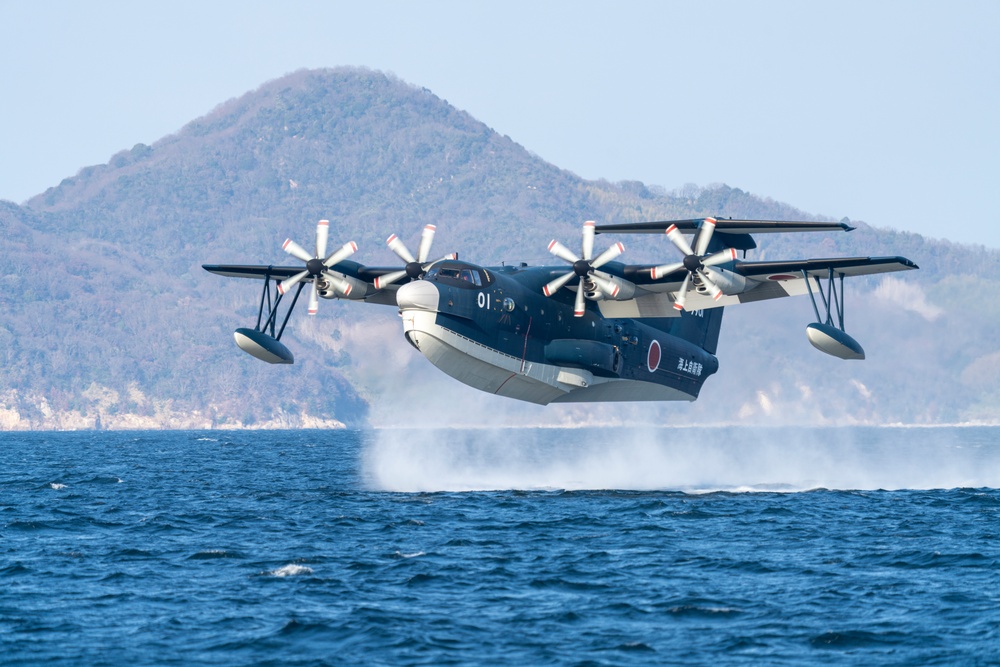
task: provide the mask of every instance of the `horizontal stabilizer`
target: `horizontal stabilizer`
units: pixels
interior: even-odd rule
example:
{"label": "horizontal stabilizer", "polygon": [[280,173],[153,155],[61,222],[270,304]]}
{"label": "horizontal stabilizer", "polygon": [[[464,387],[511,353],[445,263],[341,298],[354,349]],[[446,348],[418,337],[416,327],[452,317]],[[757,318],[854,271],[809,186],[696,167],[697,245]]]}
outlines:
{"label": "horizontal stabilizer", "polygon": [[[805,221],[747,220],[739,220],[714,218],[716,233],[735,234],[782,233],[807,232],[850,231],[856,228],[844,223]],[[664,233],[672,226],[676,226],[679,231],[686,233],[695,233],[705,221],[705,217],[696,219],[600,225],[594,227],[597,233],[651,234]]]}

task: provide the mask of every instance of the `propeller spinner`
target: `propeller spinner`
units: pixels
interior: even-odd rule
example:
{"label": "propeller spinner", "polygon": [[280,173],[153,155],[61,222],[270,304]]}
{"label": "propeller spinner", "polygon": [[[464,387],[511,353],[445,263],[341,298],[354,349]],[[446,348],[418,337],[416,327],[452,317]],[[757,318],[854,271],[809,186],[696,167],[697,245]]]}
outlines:
{"label": "propeller spinner", "polygon": [[582,227],[582,259],[556,240],[551,241],[548,248],[551,253],[572,265],[573,270],[546,284],[543,288],[543,292],[547,297],[551,296],[575,277],[579,276],[579,284],[577,289],[574,310],[574,317],[583,317],[585,310],[585,284],[589,279],[601,291],[610,298],[618,295],[619,287],[609,280],[596,273],[596,269],[619,256],[624,250],[623,244],[617,242],[595,258],[592,258],[596,222],[587,220]]}
{"label": "propeller spinner", "polygon": [[422,231],[416,259],[396,234],[391,235],[386,242],[390,249],[405,262],[405,268],[399,271],[393,272],[377,277],[374,281],[374,287],[379,290],[404,278],[417,279],[421,278],[432,265],[447,259],[456,259],[457,255],[452,253],[431,262],[427,261],[436,229],[435,225],[427,224]]}
{"label": "propeller spinner", "polygon": [[336,292],[345,297],[351,293],[352,285],[339,274],[328,269],[342,261],[357,251],[357,246],[353,241],[349,241],[324,259],[322,259],[326,252],[329,227],[329,220],[320,220],[317,226],[315,256],[290,239],[286,239],[282,247],[285,252],[305,262],[307,269],[281,282],[278,286],[278,291],[283,295],[300,282],[311,279],[312,287],[309,300],[308,313],[315,316],[318,309],[318,288],[321,280],[330,284]]}
{"label": "propeller spinner", "polygon": [[687,242],[683,234],[674,224],[665,231],[668,237],[684,256],[683,261],[658,266],[651,269],[651,278],[655,280],[682,269],[688,272],[675,299],[674,308],[683,311],[688,289],[693,281],[700,283],[715,301],[723,297],[723,291],[711,278],[705,268],[726,263],[736,259],[736,249],[728,248],[710,255],[705,255],[715,229],[716,221],[712,218],[706,218],[700,227],[693,250]]}

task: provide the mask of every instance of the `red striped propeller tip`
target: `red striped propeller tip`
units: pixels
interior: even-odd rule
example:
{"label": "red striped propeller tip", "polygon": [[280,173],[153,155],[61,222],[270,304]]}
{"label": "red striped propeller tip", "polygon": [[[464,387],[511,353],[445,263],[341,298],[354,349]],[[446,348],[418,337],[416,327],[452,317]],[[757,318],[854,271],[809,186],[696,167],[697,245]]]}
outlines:
{"label": "red striped propeller tip", "polygon": [[548,245],[548,250],[551,251],[553,247],[557,244],[557,240],[553,239]]}
{"label": "red striped propeller tip", "polygon": [[573,312],[575,316],[580,317],[584,315],[585,311],[581,310],[577,310]]}
{"label": "red striped propeller tip", "polygon": [[344,290],[344,295],[347,296],[351,294],[352,288],[350,284],[348,284]]}
{"label": "red striped propeller tip", "polygon": [[397,239],[397,235],[396,234],[392,234],[387,240],[386,243],[390,245],[393,241]]}
{"label": "red striped propeller tip", "polygon": [[677,230],[677,228],[676,224],[672,224],[666,231],[665,233],[668,234],[668,235]]}
{"label": "red striped propeller tip", "polygon": [[709,217],[704,220],[705,224],[709,224],[714,226],[717,222],[717,220],[713,218]]}
{"label": "red striped propeller tip", "polygon": [[650,270],[650,275],[652,280],[657,280],[658,278],[656,267],[655,267]]}
{"label": "red striped propeller tip", "polygon": [[549,288],[548,285],[544,285],[546,286],[543,286],[543,294],[547,297],[551,296],[552,293]]}
{"label": "red striped propeller tip", "polygon": [[673,305],[674,309],[679,310],[677,311],[681,311],[685,308],[679,303],[675,302]]}
{"label": "red striped propeller tip", "polygon": [[381,289],[381,287],[380,282],[381,282],[379,277],[376,277],[373,282],[375,289],[377,290]]}
{"label": "red striped propeller tip", "polygon": [[282,295],[286,294],[285,293],[285,291],[282,285],[279,283],[277,287],[278,292]]}
{"label": "red striped propeller tip", "polygon": [[318,309],[311,308],[308,310],[308,314],[311,315],[316,315],[318,311],[316,310]]}
{"label": "red striped propeller tip", "polygon": [[620,242],[616,243],[620,253],[623,253],[625,249],[623,243]]}
{"label": "red striped propeller tip", "polygon": [[585,227],[592,227],[596,226],[596,225],[595,221],[586,221],[584,224]]}
{"label": "red striped propeller tip", "polygon": [[282,244],[282,248],[283,250],[286,249],[289,244],[293,242],[292,241],[289,237],[289,239],[286,239],[284,243]]}
{"label": "red striped propeller tip", "polygon": [[719,292],[712,298],[716,301],[718,301],[723,296],[723,292]]}
{"label": "red striped propeller tip", "polygon": [[319,226],[329,226],[329,221],[327,220],[320,220],[318,223]]}
{"label": "red striped propeller tip", "polygon": [[426,226],[425,224],[425,229],[429,230],[434,231],[436,230],[436,226],[432,224],[427,224]]}

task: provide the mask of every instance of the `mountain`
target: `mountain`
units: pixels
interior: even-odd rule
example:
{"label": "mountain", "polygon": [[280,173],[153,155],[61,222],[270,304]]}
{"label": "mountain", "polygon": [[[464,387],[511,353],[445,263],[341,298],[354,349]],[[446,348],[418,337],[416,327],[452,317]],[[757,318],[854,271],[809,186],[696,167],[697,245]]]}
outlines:
{"label": "mountain", "polygon": [[[551,237],[575,244],[583,219],[606,223],[716,215],[753,218],[821,219],[794,208],[726,186],[686,187],[672,193],[636,182],[588,181],[550,164],[426,90],[364,68],[298,71],[226,103],[151,146],[141,144],[113,156],[107,164],[88,167],[20,206],[0,201],[0,249],[2,374],[0,378],[0,428],[95,428],[314,426],[519,420],[532,423],[613,421],[686,422],[928,423],[995,419],[1000,402],[1000,349],[992,333],[1000,321],[1000,306],[989,296],[1000,281],[1000,252],[857,224],[852,234],[761,237],[753,258],[901,254],[919,263],[922,271],[855,282],[848,291],[847,328],[869,351],[865,363],[841,362],[812,351],[802,331],[813,315],[808,299],[784,300],[727,310],[719,356],[723,368],[695,404],[538,408],[483,395],[469,398],[465,387],[440,374],[405,344],[393,308],[323,301],[316,319],[297,311],[283,339],[297,353],[294,367],[264,365],[235,350],[230,332],[256,321],[260,285],[208,275],[202,263],[289,263],[279,244],[289,236],[308,246],[319,218],[331,219],[331,243],[358,242],[360,262],[397,265],[383,241],[392,231],[411,241],[426,222],[438,225],[435,247],[487,265],[510,261],[549,262],[545,248]],[[659,238],[624,238],[628,262],[673,259],[672,249]]]}

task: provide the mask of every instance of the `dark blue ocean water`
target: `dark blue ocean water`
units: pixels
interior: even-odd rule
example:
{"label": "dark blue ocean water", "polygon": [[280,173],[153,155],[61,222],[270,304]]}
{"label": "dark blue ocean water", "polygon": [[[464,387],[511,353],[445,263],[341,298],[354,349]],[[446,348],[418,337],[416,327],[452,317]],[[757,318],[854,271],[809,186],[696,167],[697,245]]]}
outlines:
{"label": "dark blue ocean water", "polygon": [[1000,665],[1000,428],[787,430],[689,429],[605,430],[190,432],[0,434],[0,664],[153,665],[529,664],[536,665],[720,664]]}

